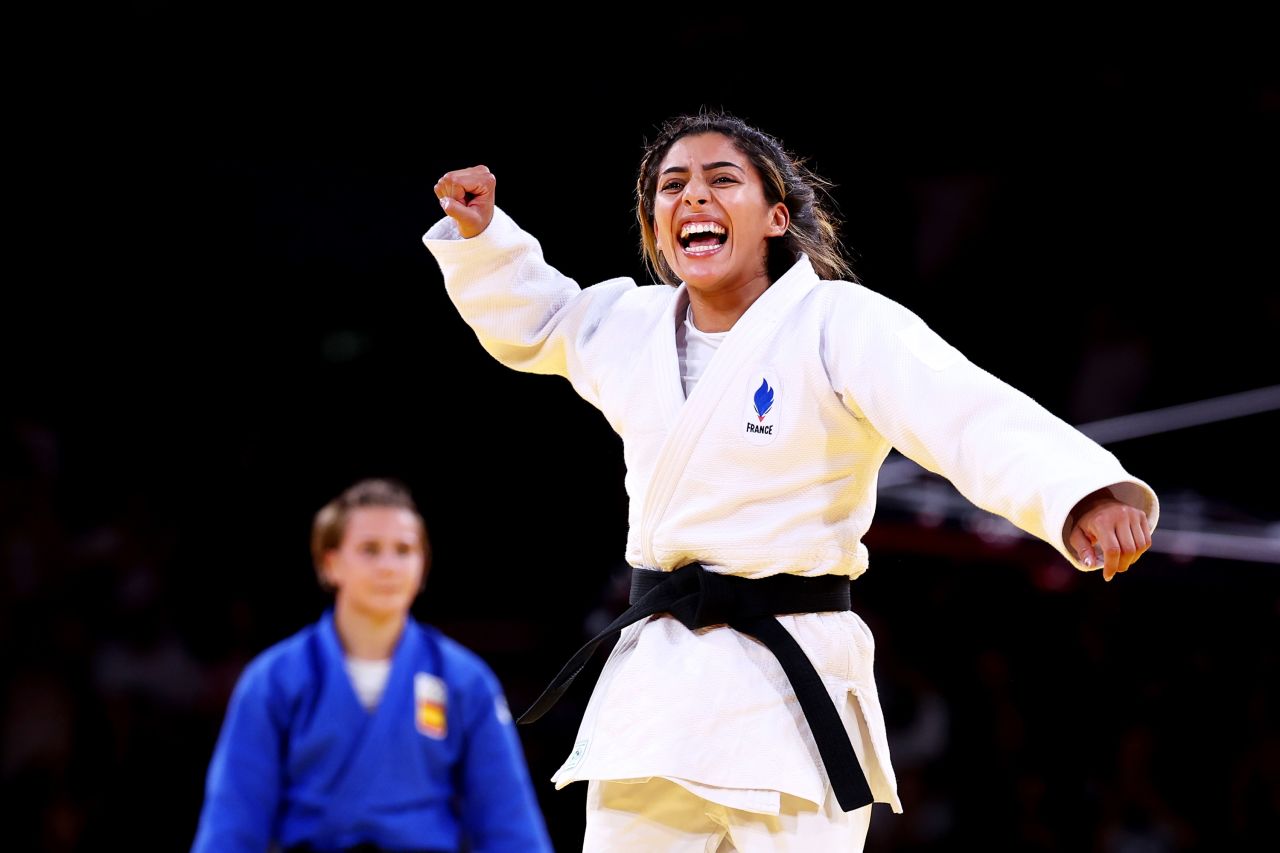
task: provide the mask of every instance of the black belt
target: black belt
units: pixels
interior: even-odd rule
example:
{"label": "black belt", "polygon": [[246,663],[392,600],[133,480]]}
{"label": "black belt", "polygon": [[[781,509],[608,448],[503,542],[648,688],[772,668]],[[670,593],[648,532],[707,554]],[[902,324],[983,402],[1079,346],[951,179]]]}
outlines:
{"label": "black belt", "polygon": [[633,569],[630,607],[575,654],[537,700],[517,721],[522,724],[533,723],[554,706],[603,640],[616,636],[624,627],[656,613],[667,612],[691,630],[723,623],[761,642],[775,655],[797,696],[842,810],[851,811],[874,802],[871,792],[838,713],[816,670],[792,635],[773,617],[780,614],[851,610],[850,579],[831,575],[812,577],[782,574],[762,579],[752,579],[709,572],[696,563],[668,572]]}

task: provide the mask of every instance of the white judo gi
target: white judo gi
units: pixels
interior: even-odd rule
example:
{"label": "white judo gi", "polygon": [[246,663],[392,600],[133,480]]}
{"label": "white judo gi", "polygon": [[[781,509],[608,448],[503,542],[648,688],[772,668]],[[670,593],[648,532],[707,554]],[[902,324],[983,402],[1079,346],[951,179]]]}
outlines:
{"label": "white judo gi", "polygon": [[[820,280],[805,256],[761,295],[730,330],[687,400],[680,379],[674,333],[688,306],[687,288],[612,279],[584,289],[545,263],[538,242],[498,208],[486,231],[462,240],[452,219],[442,219],[423,238],[443,272],[449,295],[486,350],[512,369],[565,376],[581,396],[600,410],[623,440],[630,507],[626,559],[633,566],[667,571],[694,561],[713,571],[757,578],[779,573],[861,575],[869,561],[862,539],[874,514],[878,470],[891,447],[951,481],[968,499],[1050,544],[1083,570],[1066,541],[1068,514],[1080,499],[1103,486],[1158,522],[1157,496],[1103,449],[1025,395],[968,361],[908,309],[858,284]],[[665,777],[718,804],[777,815],[781,793],[822,806],[831,791],[815,745],[781,666],[763,645],[726,627],[690,631],[671,618],[653,617],[624,630],[595,687],[572,753],[553,778],[558,788],[578,780],[627,780]],[[843,717],[875,798],[901,812],[873,675],[873,640],[864,622],[851,611],[778,616],[803,647]]]}

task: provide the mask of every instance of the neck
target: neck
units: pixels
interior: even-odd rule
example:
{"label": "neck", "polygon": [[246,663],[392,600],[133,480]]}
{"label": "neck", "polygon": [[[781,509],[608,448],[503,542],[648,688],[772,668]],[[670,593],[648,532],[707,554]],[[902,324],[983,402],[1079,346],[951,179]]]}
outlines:
{"label": "neck", "polygon": [[727,289],[708,292],[692,287],[688,288],[694,324],[697,329],[704,332],[721,332],[729,330],[770,286],[767,274],[763,273],[743,283]]}
{"label": "neck", "polygon": [[360,611],[340,598],[335,605],[335,626],[345,652],[350,656],[370,660],[386,660],[391,658],[404,628],[407,617],[404,612],[388,616]]}

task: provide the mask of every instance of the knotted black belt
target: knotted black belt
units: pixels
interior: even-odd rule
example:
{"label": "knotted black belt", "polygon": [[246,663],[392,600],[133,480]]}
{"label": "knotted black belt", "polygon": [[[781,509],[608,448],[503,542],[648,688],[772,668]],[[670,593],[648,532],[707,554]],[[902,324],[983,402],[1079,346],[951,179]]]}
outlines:
{"label": "knotted black belt", "polygon": [[783,574],[757,580],[709,572],[696,563],[669,572],[633,569],[630,607],[576,653],[518,722],[524,724],[535,722],[556,703],[602,642],[617,635],[624,627],[657,613],[669,613],[690,630],[722,623],[761,642],[775,655],[793,688],[811,730],[821,758],[842,809],[849,812],[873,802],[871,792],[838,713],[816,670],[792,635],[773,616],[782,614],[851,610],[850,579],[831,575],[812,577]]}

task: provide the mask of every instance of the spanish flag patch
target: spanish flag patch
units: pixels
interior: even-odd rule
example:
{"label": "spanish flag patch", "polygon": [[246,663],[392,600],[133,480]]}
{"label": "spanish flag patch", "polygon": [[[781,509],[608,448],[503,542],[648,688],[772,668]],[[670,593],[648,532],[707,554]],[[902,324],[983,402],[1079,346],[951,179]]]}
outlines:
{"label": "spanish flag patch", "polygon": [[431,674],[419,672],[415,674],[414,684],[415,696],[415,722],[417,730],[423,735],[436,739],[445,739],[447,732],[447,689],[443,680]]}

